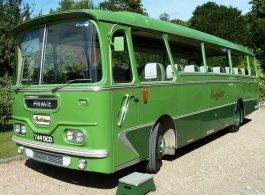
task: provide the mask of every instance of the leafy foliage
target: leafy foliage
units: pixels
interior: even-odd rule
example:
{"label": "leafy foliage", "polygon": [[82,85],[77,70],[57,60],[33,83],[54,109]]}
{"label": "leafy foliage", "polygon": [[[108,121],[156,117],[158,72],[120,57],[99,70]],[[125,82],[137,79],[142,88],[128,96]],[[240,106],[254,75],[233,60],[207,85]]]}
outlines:
{"label": "leafy foliage", "polygon": [[249,3],[252,4],[252,8],[250,13],[248,14],[248,18],[250,26],[250,29],[254,45],[254,52],[256,55],[257,59],[259,59],[261,68],[262,68],[264,72],[265,68],[265,43],[264,39],[265,29],[265,1],[263,0],[253,0]]}
{"label": "leafy foliage", "polygon": [[5,72],[8,72],[10,76],[11,74],[12,76],[12,69],[14,65],[15,58],[14,55],[15,51],[15,47],[14,40],[11,34],[11,29],[13,28],[20,23],[24,21],[29,19],[30,17],[31,12],[30,7],[28,4],[22,5],[22,0],[1,0],[0,3],[0,24],[1,22],[0,31],[0,64],[1,68],[0,75],[1,76],[5,75]]}
{"label": "leafy foliage", "polygon": [[0,85],[1,89],[0,92],[0,112],[1,126],[4,122],[5,123],[11,119],[11,103],[10,94],[10,90],[12,83],[12,79],[7,73],[2,77],[0,77]]}
{"label": "leafy foliage", "polygon": [[99,9],[113,11],[127,11],[137,13],[148,16],[148,14],[141,3],[141,0],[107,0],[99,4]]}
{"label": "leafy foliage", "polygon": [[263,0],[253,0],[248,3],[251,4],[252,4],[251,12],[254,16],[256,18],[265,18],[265,1]]}
{"label": "leafy foliage", "polygon": [[170,16],[166,13],[162,14],[159,16],[160,21],[161,20],[166,21],[170,21]]}
{"label": "leafy foliage", "polygon": [[257,61],[257,65],[259,78],[259,87],[260,99],[264,101],[265,99],[265,75],[263,69],[262,70],[260,61]]}
{"label": "leafy foliage", "polygon": [[82,0],[78,1],[70,0],[62,0],[58,2],[59,6],[56,10],[50,9],[50,13],[54,13],[59,12],[70,10],[83,9],[94,9],[95,7],[92,0]]}
{"label": "leafy foliage", "polygon": [[183,26],[188,27],[190,26],[190,22],[188,21],[183,21],[179,19],[174,19],[170,21],[172,22],[170,23],[178,24]]}
{"label": "leafy foliage", "polygon": [[252,23],[251,31],[253,39],[253,42],[257,48],[261,48],[265,46],[265,41],[264,37],[265,31],[265,18],[261,19],[259,18],[255,20]]}
{"label": "leafy foliage", "polygon": [[230,6],[229,8],[225,6],[221,5],[220,6],[213,2],[209,2],[201,6],[197,6],[190,20],[190,27],[216,36],[246,46],[251,46],[251,38],[248,31],[246,27],[247,23],[244,17],[238,9]]}

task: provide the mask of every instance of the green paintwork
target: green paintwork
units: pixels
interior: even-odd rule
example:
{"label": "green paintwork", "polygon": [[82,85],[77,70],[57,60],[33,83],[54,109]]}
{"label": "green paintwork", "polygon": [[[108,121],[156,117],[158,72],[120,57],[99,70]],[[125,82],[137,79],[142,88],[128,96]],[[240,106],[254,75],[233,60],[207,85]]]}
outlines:
{"label": "green paintwork", "polygon": [[[170,127],[175,133],[174,139],[176,143],[175,148],[179,148],[233,124],[235,105],[239,100],[243,103],[245,116],[254,111],[258,103],[258,90],[257,77],[228,74],[199,73],[177,73],[175,80],[167,81],[153,81],[142,83],[138,79],[129,27],[135,26],[161,32],[165,34],[175,34],[196,39],[200,41],[216,44],[240,51],[253,56],[252,52],[241,46],[219,38],[181,26],[160,21],[137,14],[126,12],[111,12],[99,10],[77,10],[35,18],[20,25],[13,30],[13,35],[16,36],[31,29],[47,24],[82,18],[93,20],[98,30],[102,57],[102,67],[103,73],[102,80],[97,83],[72,83],[53,92],[50,90],[62,84],[48,84],[26,86],[17,92],[14,90],[23,85],[13,85],[11,92],[13,103],[13,123],[25,124],[27,131],[26,135],[13,135],[17,137],[32,141],[34,133],[54,136],[54,143],[49,144],[60,147],[71,147],[76,149],[107,150],[109,156],[102,158],[85,158],[88,163],[86,171],[90,171],[106,173],[113,173],[124,165],[146,160],[149,156],[149,139],[153,126],[159,120],[173,123]],[[128,45],[132,66],[133,79],[131,83],[113,83],[112,74],[109,37],[110,30],[124,29],[128,34]],[[57,96],[59,104],[57,109],[51,110],[25,107],[24,96]],[[67,142],[65,134],[66,129],[78,129],[83,131],[85,135],[85,142],[80,145]],[[49,126],[36,125],[33,121],[33,114],[50,115],[52,120]],[[78,155],[73,155],[70,169],[78,169],[77,165]],[[143,97],[143,88],[148,89],[148,101],[144,104]],[[127,101],[127,110],[122,121],[122,111],[125,106]],[[88,100],[88,105],[81,105],[78,100]],[[166,43],[168,51],[170,50],[168,42]],[[113,29],[114,23],[118,25]],[[18,71],[16,67],[16,76]]]}

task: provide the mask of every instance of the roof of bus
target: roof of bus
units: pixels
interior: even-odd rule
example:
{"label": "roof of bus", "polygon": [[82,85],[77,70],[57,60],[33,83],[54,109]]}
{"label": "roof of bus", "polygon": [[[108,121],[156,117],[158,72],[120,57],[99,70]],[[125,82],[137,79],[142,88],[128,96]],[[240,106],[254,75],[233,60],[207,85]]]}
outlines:
{"label": "roof of bus", "polygon": [[233,49],[247,53],[251,55],[254,55],[252,51],[242,46],[206,33],[205,33],[192,29],[179,25],[148,17],[140,14],[124,11],[115,12],[95,9],[84,9],[80,10],[70,10],[70,11],[53,14],[46,15],[38,17],[23,23],[19,25],[13,29],[13,34],[18,34],[30,28],[51,22],[62,20],[77,18],[85,18],[89,16],[97,20],[102,21],[107,21],[109,22],[129,25],[131,26],[142,27],[162,32],[169,34],[173,34],[198,40],[203,42],[215,44],[228,48]]}

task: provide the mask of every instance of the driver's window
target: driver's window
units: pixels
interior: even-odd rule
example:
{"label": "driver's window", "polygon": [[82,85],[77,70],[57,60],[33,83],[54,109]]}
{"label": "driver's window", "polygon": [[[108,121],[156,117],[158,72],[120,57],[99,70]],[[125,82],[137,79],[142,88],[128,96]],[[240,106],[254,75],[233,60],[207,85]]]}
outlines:
{"label": "driver's window", "polygon": [[114,47],[112,50],[112,62],[111,60],[112,65],[112,69],[113,81],[116,83],[127,83],[132,82],[132,74],[131,63],[129,55],[128,47],[127,42],[126,35],[124,31],[118,31],[114,33],[113,40],[114,42],[115,37],[123,37],[124,39],[124,50],[122,51],[114,51]]}

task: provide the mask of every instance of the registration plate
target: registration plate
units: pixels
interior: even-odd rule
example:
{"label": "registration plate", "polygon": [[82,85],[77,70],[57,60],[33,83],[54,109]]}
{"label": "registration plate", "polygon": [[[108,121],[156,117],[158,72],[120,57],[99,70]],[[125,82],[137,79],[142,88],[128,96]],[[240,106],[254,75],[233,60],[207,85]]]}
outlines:
{"label": "registration plate", "polygon": [[34,134],[34,140],[39,141],[51,143],[53,143],[53,137],[48,135],[36,134]]}

